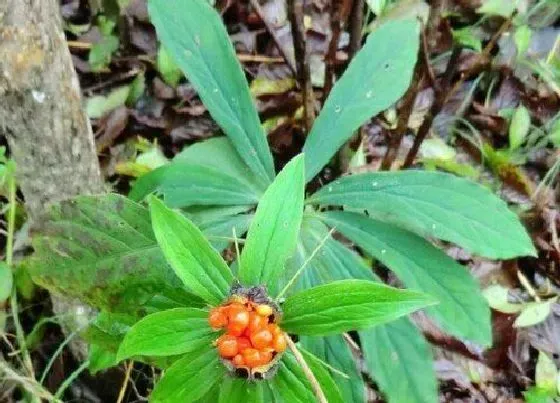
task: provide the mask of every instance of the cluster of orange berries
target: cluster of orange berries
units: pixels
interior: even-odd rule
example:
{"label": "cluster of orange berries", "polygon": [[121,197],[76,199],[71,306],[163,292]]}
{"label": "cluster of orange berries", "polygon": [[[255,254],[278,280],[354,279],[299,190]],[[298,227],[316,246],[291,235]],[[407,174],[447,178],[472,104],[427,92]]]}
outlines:
{"label": "cluster of orange berries", "polygon": [[222,306],[217,307],[211,310],[208,320],[211,327],[215,329],[225,329],[226,333],[219,337],[215,343],[221,358],[231,362],[235,368],[247,368],[252,369],[270,364],[276,355],[286,350],[287,342],[284,332],[274,323],[275,317],[273,308],[269,305],[255,303],[244,297],[238,296]]}

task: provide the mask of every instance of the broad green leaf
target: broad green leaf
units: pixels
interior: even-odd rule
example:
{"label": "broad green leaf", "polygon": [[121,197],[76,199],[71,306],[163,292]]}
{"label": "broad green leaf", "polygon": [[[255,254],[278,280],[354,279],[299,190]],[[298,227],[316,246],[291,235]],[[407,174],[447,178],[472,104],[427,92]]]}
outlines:
{"label": "broad green leaf", "polygon": [[216,250],[212,248],[201,232],[190,220],[178,213],[168,208],[154,196],[150,201],[150,208],[154,233],[163,253],[178,277],[182,280],[186,287],[209,303],[216,305],[222,302],[228,293],[233,280],[233,276],[228,266]]}
{"label": "broad green leaf", "polygon": [[512,314],[513,313],[517,313],[523,310],[525,304],[517,303],[516,304],[509,302],[508,289],[502,285],[496,284],[488,287],[482,292],[487,301],[490,307],[500,312]]}
{"label": "broad green leaf", "polygon": [[225,375],[226,369],[224,365],[219,361],[217,350],[210,346],[207,348],[186,354],[165,371],[163,378],[155,385],[155,388],[150,398],[150,402],[155,403],[193,402],[201,398],[212,389],[214,385],[222,381]]}
{"label": "broad green leaf", "polygon": [[539,353],[535,371],[535,378],[536,386],[541,389],[546,390],[552,395],[550,396],[555,396],[557,391],[557,386],[558,370],[555,363],[547,354],[540,350]]}
{"label": "broad green leaf", "polygon": [[134,356],[164,356],[177,355],[196,350],[204,346],[210,345],[218,337],[208,324],[208,311],[194,308],[177,308],[152,314],[143,318],[128,331],[118,351],[117,357],[119,361]]}
{"label": "broad green leaf", "polygon": [[536,302],[528,303],[516,319],[513,325],[515,327],[526,327],[533,326],[544,321],[550,313],[552,308],[552,304],[557,300],[553,298],[547,301],[541,302]]}
{"label": "broad green leaf", "polygon": [[344,401],[337,385],[323,362],[311,353],[303,349],[299,349],[306,363],[313,373],[319,384],[329,403],[343,403]]}
{"label": "broad green leaf", "polygon": [[452,34],[453,40],[462,46],[472,48],[478,52],[482,52],[482,46],[480,38],[477,37],[470,26],[469,26],[455,30],[452,30]]}
{"label": "broad green leaf", "polygon": [[183,76],[182,72],[169,54],[169,53],[164,46],[160,46],[157,55],[156,63],[157,69],[166,83],[172,87],[176,87]]}
{"label": "broad green leaf", "polygon": [[229,137],[242,158],[262,183],[271,183],[274,176],[274,168],[271,154],[255,108],[250,95],[247,83],[226,30],[218,13],[205,0],[151,0],[148,4],[151,19],[156,28],[158,36],[172,57],[188,78],[212,116]]}
{"label": "broad green leaf", "polygon": [[86,109],[87,115],[91,118],[99,118],[111,111],[125,104],[130,94],[130,85],[125,85],[112,90],[107,96],[99,95],[88,98],[86,102]]}
{"label": "broad green leaf", "polygon": [[294,403],[306,403],[315,402],[316,400],[313,390],[303,371],[291,353],[287,352],[283,356],[280,362],[278,371],[274,377],[270,380],[270,384],[273,391],[281,397],[280,401]]}
{"label": "broad green leaf", "polygon": [[516,45],[517,51],[517,57],[519,58],[525,55],[525,54],[529,48],[530,43],[532,35],[532,29],[527,25],[520,25],[516,30],[514,34],[514,41]]}
{"label": "broad green leaf", "polygon": [[117,365],[116,353],[96,344],[89,344],[89,352],[88,359],[89,363],[88,368],[91,374],[95,374],[100,371],[104,370]]}
{"label": "broad green leaf", "polygon": [[303,155],[298,155],[287,164],[267,190],[261,199],[250,227],[240,259],[239,277],[242,283],[248,285],[266,284],[273,295],[277,291],[278,281],[287,260],[292,255],[296,245],[303,214],[304,188],[304,164]]}
{"label": "broad green leaf", "polygon": [[35,282],[55,293],[80,299],[93,306],[111,311],[135,312],[140,309],[141,305],[157,294],[165,294],[167,289],[182,288],[182,284],[166,262],[153,233],[147,209],[121,195],[109,194],[101,196],[84,196],[55,205],[49,210],[42,226],[33,240],[34,254],[26,265]]}
{"label": "broad green leaf", "polygon": [[[327,363],[341,373],[330,371],[332,377],[336,383],[345,402],[362,403],[366,401],[366,391],[362,376],[358,370],[357,364],[348,345],[345,341],[342,335],[332,335],[334,336],[318,337],[304,336],[300,337],[300,344],[317,357]],[[380,326],[379,328],[387,326]]]}
{"label": "broad green leaf", "polygon": [[331,211],[321,215],[327,223],[362,248],[365,252],[374,257],[393,270],[408,288],[424,292],[436,298],[441,304],[427,308],[426,312],[436,319],[443,329],[461,338],[476,341],[486,346],[491,344],[490,310],[475,280],[462,266],[425,240],[415,234],[356,213]]}
{"label": "broad green leaf", "polygon": [[218,403],[264,403],[264,387],[263,382],[258,381],[254,382],[244,379],[225,377],[220,387],[219,398]]}
{"label": "broad green leaf", "polygon": [[515,11],[517,2],[509,0],[484,0],[482,4],[476,11],[478,14],[496,15],[506,18],[510,17],[513,13]]}
{"label": "broad green leaf", "polygon": [[131,315],[124,313],[114,313],[103,311],[97,315],[95,319],[81,335],[88,343],[97,345],[108,351],[112,352],[116,360],[116,354],[126,334],[130,329],[139,319],[139,315]]}
{"label": "broad green leaf", "polygon": [[162,193],[166,204],[173,208],[195,205],[233,205],[256,204],[260,195],[243,182],[225,172],[209,167],[181,162],[173,162],[154,170],[143,176],[137,181],[129,196],[134,200],[141,200],[151,193],[156,191]]}
{"label": "broad green leaf", "polygon": [[341,280],[299,292],[287,298],[282,307],[284,314],[282,320],[282,326],[287,332],[304,335],[325,335],[363,329],[391,321],[425,307],[438,302],[428,295],[413,291],[398,289],[364,280]]}
{"label": "broad green leaf", "polygon": [[428,344],[422,335],[408,319],[404,318],[386,325],[364,330],[359,333],[364,356],[368,369],[387,397],[389,402],[394,403],[418,402],[433,403],[438,401],[436,376],[433,368],[432,355]]}
{"label": "broad green leaf", "polygon": [[519,148],[526,138],[529,133],[530,128],[531,124],[531,118],[528,109],[521,105],[515,109],[512,117],[509,129],[509,144],[511,151]]}
{"label": "broad green leaf", "polygon": [[419,41],[419,23],[413,20],[402,20],[400,21],[390,21],[381,26],[369,35],[364,46],[352,60],[347,70],[333,88],[305,143],[304,150],[306,162],[306,180],[310,180],[325,166],[336,152],[365,121],[393,104],[403,95],[410,83],[417,56]]}
{"label": "broad green leaf", "polygon": [[118,50],[119,46],[119,39],[117,36],[110,34],[104,35],[98,43],[93,44],[89,52],[88,58],[88,62],[93,72],[98,72],[106,69],[111,61],[113,53]]}
{"label": "broad green leaf", "polygon": [[10,297],[12,290],[13,280],[13,276],[11,268],[3,261],[0,261],[0,303],[6,300]]}
{"label": "broad green leaf", "polygon": [[239,181],[244,182],[247,186],[252,188],[257,195],[261,196],[268,186],[260,184],[257,178],[241,158],[239,154],[228,137],[215,137],[189,146],[175,156],[174,161],[191,163],[216,169],[236,178]]}
{"label": "broad green leaf", "polygon": [[491,258],[502,259],[525,255],[535,256],[535,250],[526,231],[515,214],[509,210],[506,204],[487,189],[473,182],[446,173],[419,171],[412,170],[399,172],[380,172],[346,176],[322,188],[309,199],[309,203],[319,204],[343,205],[351,208],[366,209],[371,217],[410,229],[420,234],[453,242],[479,255]]}

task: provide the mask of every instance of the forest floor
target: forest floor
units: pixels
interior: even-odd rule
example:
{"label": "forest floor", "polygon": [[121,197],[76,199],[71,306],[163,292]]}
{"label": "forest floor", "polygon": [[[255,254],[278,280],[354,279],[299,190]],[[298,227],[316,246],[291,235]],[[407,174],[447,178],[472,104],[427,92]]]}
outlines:
{"label": "forest floor", "polygon": [[[560,2],[552,0],[522,0],[517,2],[505,0],[433,0],[430,4],[420,0],[337,0],[334,7],[326,0],[307,0],[304,13],[311,81],[318,107],[329,84],[344,71],[354,51],[368,32],[383,20],[416,17],[424,21],[420,67],[407,94],[393,108],[369,120],[339,154],[335,163],[321,173],[320,181],[326,183],[348,172],[402,168],[416,138],[425,136],[412,165],[429,169],[440,169],[478,181],[494,190],[523,220],[539,252],[538,258],[498,261],[482,259],[451,245],[446,252],[470,268],[492,306],[494,345],[487,350],[449,337],[420,318],[418,323],[432,345],[442,401],[548,401],[547,389],[560,387],[560,302],[560,204]],[[165,163],[185,147],[221,133],[192,87],[158,44],[154,28],[150,23],[145,0],[104,1],[105,8],[94,9],[86,0],[61,0],[61,9],[69,46],[80,81],[87,110],[93,126],[98,153],[105,181],[114,191],[127,194],[135,178]],[[248,1],[220,0],[216,2],[244,68],[278,168],[302,150],[306,127],[302,117],[302,95],[294,75],[295,66],[288,56],[294,50],[284,0]],[[53,316],[47,292],[28,286],[23,294],[21,320],[33,358],[43,367],[65,339]],[[83,373],[69,388],[78,401],[113,401],[121,388],[123,368],[114,371],[113,384]],[[56,358],[44,384],[53,391],[80,365],[65,348]],[[519,325],[520,310],[512,311],[508,301],[523,302],[523,324]],[[128,402],[144,400],[135,387],[126,397]],[[17,393],[7,392],[0,401],[17,401]],[[429,114],[436,117],[428,128],[420,124]],[[362,14],[351,11],[357,3]]]}

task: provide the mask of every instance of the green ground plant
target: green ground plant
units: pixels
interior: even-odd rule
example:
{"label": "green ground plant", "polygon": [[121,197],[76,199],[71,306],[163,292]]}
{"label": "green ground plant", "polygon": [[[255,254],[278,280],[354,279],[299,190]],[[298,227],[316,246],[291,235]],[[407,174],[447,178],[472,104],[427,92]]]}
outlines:
{"label": "green ground plant", "polygon": [[[162,44],[187,77],[226,137],[217,137],[186,148],[169,163],[140,178],[127,198],[114,194],[76,198],[53,207],[43,228],[33,241],[35,253],[28,266],[36,281],[50,290],[83,300],[101,311],[84,336],[91,343],[90,370],[97,371],[117,364],[122,359],[133,358],[168,370],[156,386],[153,401],[214,401],[221,395],[229,401],[313,401],[312,382],[303,377],[291,353],[284,354],[277,375],[266,381],[267,387],[228,377],[210,341],[215,337],[201,312],[224,302],[235,278],[244,286],[266,285],[268,294],[276,300],[285,315],[279,323],[288,333],[300,335],[298,344],[329,401],[366,402],[365,386],[347,339],[358,340],[368,371],[391,402],[437,402],[437,387],[430,349],[422,334],[407,317],[379,325],[426,305],[431,298],[439,303],[426,307],[424,312],[448,334],[487,347],[492,343],[489,307],[470,273],[437,246],[442,241],[454,243],[477,255],[498,260],[537,254],[526,231],[509,207],[485,187],[450,174],[414,170],[346,175],[308,195],[304,189],[362,124],[396,102],[409,87],[419,47],[419,23],[411,20],[390,21],[375,29],[332,90],[306,140],[302,154],[291,161],[278,176],[246,80],[218,13],[203,0],[150,0],[148,9]],[[365,259],[348,246],[350,241],[367,257],[389,268],[408,290],[399,292],[382,284]],[[230,270],[218,253],[246,232],[241,253]],[[322,315],[321,296],[330,296],[331,309],[355,292],[361,296],[336,315]],[[417,298],[415,303],[388,306],[385,311],[374,308],[382,291],[399,298]],[[160,342],[162,332],[170,330],[156,321],[177,314],[177,326],[170,334],[177,344]],[[190,387],[189,378],[202,374],[220,387]],[[190,313],[205,344],[192,343]],[[297,319],[303,315],[311,321],[311,327]],[[144,341],[134,346],[130,338]],[[142,203],[149,198],[150,210]],[[154,320],[154,328],[143,328]]]}

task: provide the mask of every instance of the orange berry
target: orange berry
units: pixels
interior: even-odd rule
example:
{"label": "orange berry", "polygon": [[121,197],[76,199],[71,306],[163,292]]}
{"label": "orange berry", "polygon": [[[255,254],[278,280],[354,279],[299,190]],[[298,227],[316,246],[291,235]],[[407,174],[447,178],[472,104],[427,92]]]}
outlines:
{"label": "orange berry", "polygon": [[261,361],[259,365],[265,365],[269,363],[272,359],[272,352],[268,351],[262,351],[260,352],[261,356]]}
{"label": "orange berry", "polygon": [[229,333],[235,336],[241,336],[247,327],[249,323],[249,314],[244,307],[240,307],[233,305],[229,307],[228,316],[228,325],[227,329]]}
{"label": "orange berry", "polygon": [[263,328],[268,324],[267,319],[262,316],[259,315],[252,312],[250,314],[250,319],[249,323],[248,328],[251,333],[257,332],[259,330]]}
{"label": "orange berry", "polygon": [[224,327],[227,325],[227,317],[221,312],[219,308],[215,308],[210,311],[210,313],[208,319],[209,324],[212,328],[217,329]]}
{"label": "orange berry", "polygon": [[286,336],[283,334],[275,334],[273,339],[272,346],[276,352],[280,353],[286,350],[287,344]]}
{"label": "orange berry", "polygon": [[259,351],[255,349],[247,349],[242,353],[245,364],[250,368],[253,368],[259,366],[261,362],[261,355]]}
{"label": "orange berry", "polygon": [[255,309],[258,314],[265,317],[272,315],[273,311],[272,307],[268,305],[262,304],[261,305],[257,305]]}
{"label": "orange berry", "polygon": [[232,362],[236,367],[240,367],[245,365],[245,362],[242,355],[241,354],[237,354],[232,360]]}
{"label": "orange berry", "polygon": [[238,345],[236,337],[229,335],[223,335],[218,341],[218,351],[221,357],[227,358],[236,356],[238,352]]}
{"label": "orange berry", "polygon": [[250,348],[252,348],[252,345],[249,339],[249,338],[241,336],[237,338],[237,343],[239,352],[242,353],[245,349]]}
{"label": "orange berry", "polygon": [[277,325],[273,323],[268,325],[267,328],[273,335],[281,334],[282,332],[282,330]]}
{"label": "orange berry", "polygon": [[240,326],[245,327],[249,324],[249,314],[244,306],[238,307],[232,305],[229,310],[228,315],[228,319],[229,323],[232,323]]}
{"label": "orange berry", "polygon": [[233,336],[242,336],[244,333],[246,329],[246,327],[245,326],[241,326],[237,324],[231,323],[229,323],[227,327],[227,333]]}
{"label": "orange berry", "polygon": [[265,348],[269,346],[273,340],[273,336],[271,332],[267,329],[263,329],[256,332],[257,333],[252,333],[250,339],[252,344],[255,348],[260,350]]}

